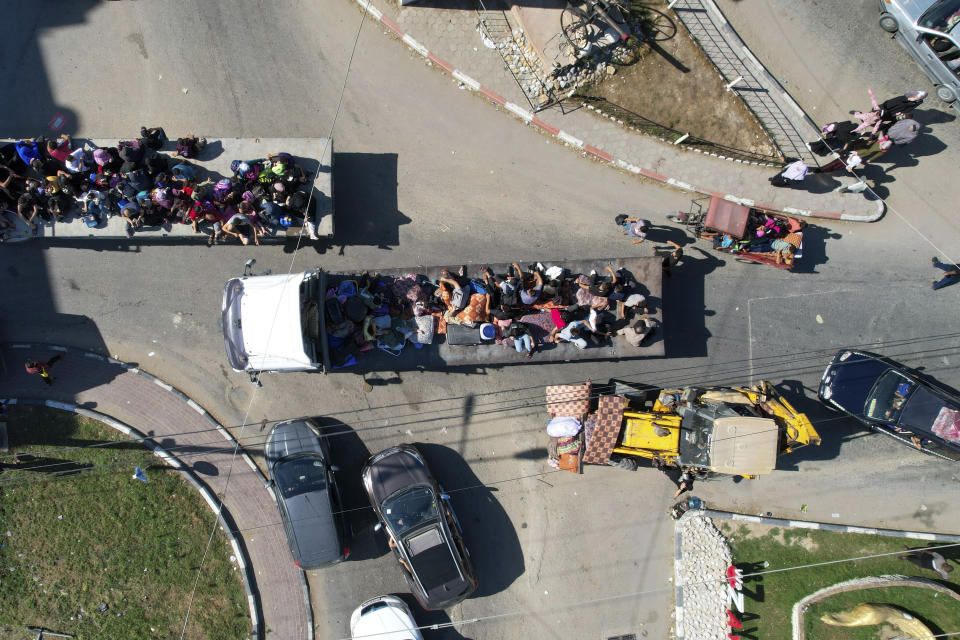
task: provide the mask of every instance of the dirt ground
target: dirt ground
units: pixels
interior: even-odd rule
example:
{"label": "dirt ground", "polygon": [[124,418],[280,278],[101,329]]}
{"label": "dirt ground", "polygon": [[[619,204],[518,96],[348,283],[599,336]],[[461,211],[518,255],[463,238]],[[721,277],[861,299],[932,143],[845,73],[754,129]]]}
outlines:
{"label": "dirt ground", "polygon": [[727,92],[722,77],[664,3],[650,3],[651,7],[661,10],[670,17],[676,27],[675,36],[646,48],[640,61],[631,66],[618,67],[615,75],[608,76],[598,85],[583,89],[578,93],[602,98],[655,122],[719,144],[766,155],[777,155],[777,150],[756,119],[733,92]]}

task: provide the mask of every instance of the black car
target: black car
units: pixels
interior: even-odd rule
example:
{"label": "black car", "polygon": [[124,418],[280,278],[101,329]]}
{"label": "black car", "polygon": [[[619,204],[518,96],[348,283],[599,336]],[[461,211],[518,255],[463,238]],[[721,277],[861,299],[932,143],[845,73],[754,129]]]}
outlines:
{"label": "black car", "polygon": [[362,478],[372,506],[388,536],[413,593],[421,605],[428,610],[439,610],[455,605],[469,596],[477,589],[478,581],[463,539],[462,531],[450,504],[450,500],[432,475],[422,455],[414,445],[403,444],[373,455],[362,469]]}
{"label": "black car", "polygon": [[952,460],[960,460],[960,397],[907,367],[881,355],[848,349],[837,353],[824,372],[818,390],[819,399],[824,403],[856,418],[872,429],[928,453]]}
{"label": "black car", "polygon": [[271,484],[274,488],[278,506],[291,553],[297,566],[303,569],[311,569],[331,565],[348,557],[350,552],[345,543],[349,538],[349,532],[334,474],[337,468],[331,465],[329,445],[313,420],[304,418],[277,423],[268,436],[264,452]]}

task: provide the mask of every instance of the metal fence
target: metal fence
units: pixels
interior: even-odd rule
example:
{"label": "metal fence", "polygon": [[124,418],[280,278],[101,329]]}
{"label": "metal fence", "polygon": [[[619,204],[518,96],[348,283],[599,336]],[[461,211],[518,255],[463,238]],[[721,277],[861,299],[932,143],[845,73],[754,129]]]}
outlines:
{"label": "metal fence", "polygon": [[653,121],[601,97],[574,95],[565,101],[568,107],[584,105],[622,122],[626,126],[676,145],[691,148],[713,156],[766,166],[781,167],[786,164],[781,156],[771,156],[734,148],[700,138]]}

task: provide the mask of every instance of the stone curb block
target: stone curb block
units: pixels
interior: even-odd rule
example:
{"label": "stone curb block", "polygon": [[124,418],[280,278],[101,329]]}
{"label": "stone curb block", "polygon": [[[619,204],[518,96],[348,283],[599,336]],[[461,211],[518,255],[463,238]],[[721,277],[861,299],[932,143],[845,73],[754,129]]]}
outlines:
{"label": "stone curb block", "polygon": [[828,531],[843,533],[854,533],[870,535],[879,535],[935,542],[960,543],[960,535],[956,534],[933,533],[858,526],[785,519],[765,516],[754,516],[710,509],[704,509],[696,512],[709,517],[723,518],[760,524]]}
{"label": "stone curb block", "polygon": [[[591,156],[610,165],[689,192],[701,195],[711,195],[711,190],[657,174],[653,171],[632,165],[609,154],[545,122],[537,117],[528,118],[529,112],[520,113],[500,95],[484,87],[477,81],[433,53],[421,43],[405,32],[395,23],[374,7],[370,0],[354,0],[360,8],[396,35],[405,45],[431,63],[437,65],[461,83],[462,87],[481,93],[497,105],[506,107],[508,111],[527,124],[532,123],[565,144],[578,149],[586,149]],[[878,199],[876,214],[860,215],[794,209],[790,211],[791,215],[859,222],[873,222],[881,218],[885,210],[885,203]],[[816,126],[749,51],[731,30],[731,35],[738,40],[750,59],[758,64],[763,75],[768,78],[803,117],[806,123],[819,133]],[[750,200],[734,195],[726,195],[727,199],[745,202]],[[770,206],[773,211],[788,211]],[[720,10],[713,5],[715,12]]]}

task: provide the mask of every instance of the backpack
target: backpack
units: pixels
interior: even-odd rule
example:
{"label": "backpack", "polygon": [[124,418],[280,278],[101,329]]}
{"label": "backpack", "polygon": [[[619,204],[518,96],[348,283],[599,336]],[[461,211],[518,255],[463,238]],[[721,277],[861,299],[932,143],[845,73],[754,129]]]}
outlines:
{"label": "backpack", "polygon": [[467,306],[468,300],[468,295],[469,287],[459,287],[454,289],[451,295],[449,306],[454,313],[461,311]]}
{"label": "backpack", "polygon": [[301,216],[305,214],[308,198],[307,194],[301,191],[295,191],[290,197],[288,208]]}
{"label": "backpack", "polygon": [[502,292],[501,299],[501,305],[509,307],[514,307],[519,305],[519,296],[516,287],[509,287],[504,291]]}
{"label": "backpack", "polygon": [[129,162],[138,163],[143,160],[144,153],[144,149],[140,144],[138,140],[130,141],[122,141],[124,140],[118,142],[118,153],[121,159]]}
{"label": "backpack", "polygon": [[151,175],[156,175],[167,170],[168,166],[167,158],[158,154],[154,154],[147,158],[144,164],[147,172]]}
{"label": "backpack", "polygon": [[232,191],[232,183],[230,179],[224,178],[217,182],[213,189],[213,194],[215,199],[221,199]]}
{"label": "backpack", "polygon": [[95,214],[91,213],[87,213],[82,217],[85,223],[88,228],[96,228],[99,224],[99,219]]}
{"label": "backpack", "polygon": [[[166,138],[166,134],[162,128],[157,128],[157,130],[153,133],[138,139],[139,145],[155,150],[161,149]],[[140,132],[144,133],[147,131],[143,127]]]}
{"label": "backpack", "polygon": [[194,158],[197,156],[198,148],[196,140],[191,138],[180,138],[177,140],[176,149],[177,155],[186,158]]}

